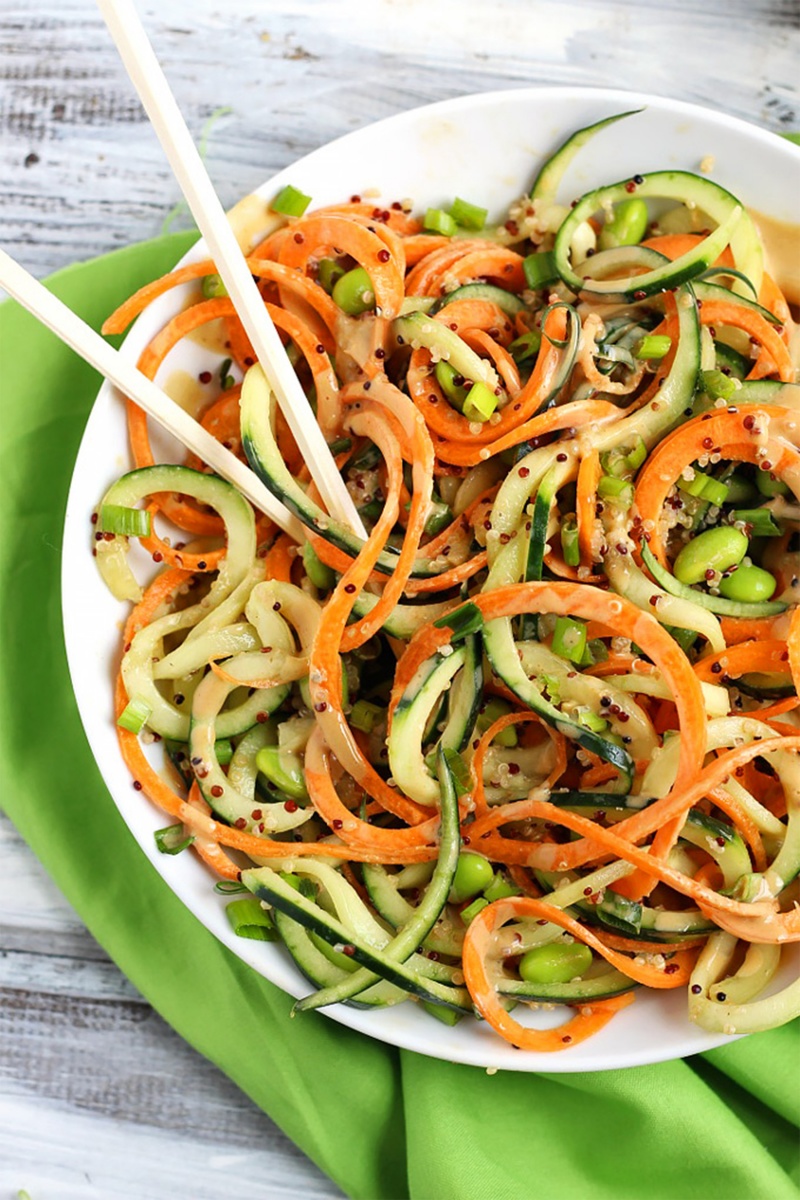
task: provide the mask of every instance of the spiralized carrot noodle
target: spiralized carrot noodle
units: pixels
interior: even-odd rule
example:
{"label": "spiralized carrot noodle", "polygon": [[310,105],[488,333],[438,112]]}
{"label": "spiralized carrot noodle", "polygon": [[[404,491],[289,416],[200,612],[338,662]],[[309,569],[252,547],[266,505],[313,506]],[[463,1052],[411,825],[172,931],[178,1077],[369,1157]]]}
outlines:
{"label": "spiralized carrot noodle", "polygon": [[[553,159],[534,203],[514,206],[498,226],[487,227],[479,198],[418,214],[405,202],[358,196],[307,213],[289,188],[287,215],[247,260],[369,535],[363,541],[326,515],[307,464],[255,369],[251,344],[210,260],[182,266],[139,290],[108,317],[103,330],[116,334],[172,288],[181,305],[140,354],[140,369],[157,379],[190,340],[223,330],[218,363],[202,374],[202,425],[255,470],[301,521],[300,542],[268,523],[199,460],[158,464],[143,412],[127,404],[133,471],[111,487],[95,513],[95,556],[109,587],[135,602],[125,627],[114,702],[121,752],[138,790],[172,822],[158,845],[198,855],[210,874],[255,894],[260,924],[274,907],[294,918],[291,954],[320,990],[305,1006],[386,1000],[386,979],[428,1005],[482,1016],[499,1037],[524,1050],[547,1053],[579,1045],[634,1002],[637,989],[691,989],[693,1019],[718,1029],[714,995],[702,984],[706,948],[744,942],[724,1021],[728,1032],[780,1024],[797,1013],[795,993],[772,980],[783,949],[763,956],[757,991],[746,947],[800,941],[796,886],[800,840],[800,548],[800,427],[788,305],[773,275],[761,274],[751,232],[726,245],[717,231],[734,201],[713,182],[686,174],[686,195],[669,204],[718,213],[707,234],[664,233],[639,199],[642,245],[617,245],[630,187],[576,199],[578,210],[553,207],[562,160]],[[557,1029],[531,1029],[508,1001],[564,1005]],[[157,569],[141,594],[125,563],[129,537],[138,537]],[[352,975],[340,966],[342,950],[370,968]]]}

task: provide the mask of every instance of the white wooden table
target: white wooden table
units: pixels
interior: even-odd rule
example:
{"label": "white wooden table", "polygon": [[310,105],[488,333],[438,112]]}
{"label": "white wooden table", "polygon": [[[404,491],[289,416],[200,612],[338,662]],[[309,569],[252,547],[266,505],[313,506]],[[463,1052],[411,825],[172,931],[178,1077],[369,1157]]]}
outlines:
{"label": "white wooden table", "polygon": [[[793,0],[537,0],[159,0],[140,7],[191,128],[198,135],[216,108],[229,108],[208,133],[207,163],[223,199],[229,205],[279,168],[318,145],[367,122],[421,103],[477,90],[542,82],[624,86],[709,104],[775,130],[800,129],[800,11]],[[232,1169],[254,1200],[336,1197],[338,1190],[220,1073],[186,1046],[123,978],[73,914],[5,818],[0,816],[0,1200],[27,1189],[33,1200],[97,1197],[106,1200],[218,1200]],[[164,159],[90,0],[4,0],[0,20],[0,242],[37,274],[158,234],[178,196]]]}

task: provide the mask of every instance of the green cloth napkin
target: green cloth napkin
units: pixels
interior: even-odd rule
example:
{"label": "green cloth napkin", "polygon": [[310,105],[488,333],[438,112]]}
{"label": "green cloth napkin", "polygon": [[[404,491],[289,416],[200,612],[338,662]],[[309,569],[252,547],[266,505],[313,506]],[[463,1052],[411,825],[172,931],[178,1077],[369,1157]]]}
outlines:
{"label": "green cloth napkin", "polygon": [[[372,1200],[519,1200],[542,1196],[549,1200],[741,1200],[796,1200],[800,1172],[797,1153],[798,1067],[797,1025],[752,1037],[688,1061],[596,1074],[494,1074],[386,1047],[314,1013],[290,1021],[291,999],[240,963],[191,916],[145,860],[108,795],[85,740],[71,690],[61,630],[59,573],[62,524],[73,461],[99,382],[96,374],[14,304],[0,307],[2,533],[0,537],[0,803],[90,930],[140,991],[186,1040],[225,1071],[349,1196]],[[129,292],[168,269],[187,248],[192,236],[177,234],[62,271],[50,281],[53,290],[95,327]],[[250,1178],[244,1186],[255,1197],[268,1195],[269,1181]]]}

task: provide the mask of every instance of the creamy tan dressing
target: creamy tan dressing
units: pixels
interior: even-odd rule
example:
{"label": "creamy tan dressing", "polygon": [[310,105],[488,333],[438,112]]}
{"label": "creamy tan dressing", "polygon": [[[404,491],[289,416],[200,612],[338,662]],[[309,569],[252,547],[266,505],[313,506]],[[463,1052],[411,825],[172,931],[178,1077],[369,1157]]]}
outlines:
{"label": "creamy tan dressing", "polygon": [[227,212],[228,219],[241,249],[245,254],[249,254],[258,243],[284,224],[285,218],[270,211],[267,202],[254,192],[244,197],[231,209]]}
{"label": "creamy tan dressing", "polygon": [[171,399],[192,416],[196,416],[207,399],[207,389],[203,388],[196,377],[183,370],[173,370],[168,377],[164,386],[164,390]]}
{"label": "creamy tan dressing", "polygon": [[224,357],[229,350],[228,336],[224,318],[218,318],[201,325],[187,336],[188,340],[214,353]]}
{"label": "creamy tan dressing", "polygon": [[[765,268],[785,295],[790,305],[800,308],[800,224],[779,221],[760,212],[751,210],[752,217],[763,243],[765,255]],[[793,320],[788,326],[790,354],[795,367],[800,369],[800,324]]]}
{"label": "creamy tan dressing", "polygon": [[789,303],[800,306],[800,225],[776,220],[757,211],[750,210],[750,214],[758,229],[764,248],[766,269],[786,296]]}

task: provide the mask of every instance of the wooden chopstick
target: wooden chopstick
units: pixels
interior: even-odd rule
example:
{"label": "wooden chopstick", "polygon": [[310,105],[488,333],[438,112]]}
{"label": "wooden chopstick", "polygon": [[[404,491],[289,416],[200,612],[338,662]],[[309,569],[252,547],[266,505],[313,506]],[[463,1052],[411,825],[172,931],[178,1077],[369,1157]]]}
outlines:
{"label": "wooden chopstick", "polygon": [[169,432],[242,493],[259,509],[295,540],[303,541],[305,537],[301,523],[265,486],[256,475],[121,353],[113,347],[4,251],[0,248],[0,284],[24,307]]}
{"label": "wooden chopstick", "polygon": [[350,527],[360,536],[366,538],[364,526],[290,363],[202,161],[131,0],[98,0],[98,5],[131,80],[138,93],[225,286],[321,496],[331,514]]}

